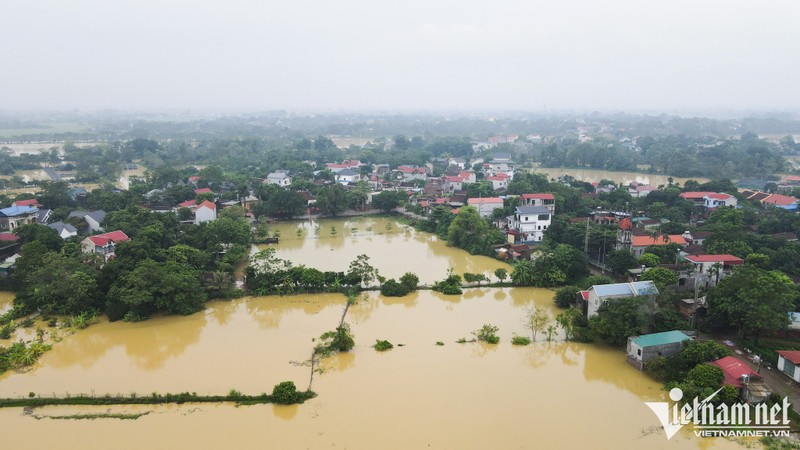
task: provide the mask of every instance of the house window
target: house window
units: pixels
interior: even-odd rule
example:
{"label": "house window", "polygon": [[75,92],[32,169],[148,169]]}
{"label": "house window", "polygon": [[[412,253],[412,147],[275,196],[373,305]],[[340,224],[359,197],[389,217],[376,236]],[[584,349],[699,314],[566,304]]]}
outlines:
{"label": "house window", "polygon": [[550,218],[548,214],[542,214],[538,216],[538,220],[543,221],[549,220]]}
{"label": "house window", "polygon": [[641,349],[637,349],[637,356],[641,356],[642,354],[642,353]]}
{"label": "house window", "polygon": [[524,220],[527,221],[529,220],[529,218],[527,215]]}

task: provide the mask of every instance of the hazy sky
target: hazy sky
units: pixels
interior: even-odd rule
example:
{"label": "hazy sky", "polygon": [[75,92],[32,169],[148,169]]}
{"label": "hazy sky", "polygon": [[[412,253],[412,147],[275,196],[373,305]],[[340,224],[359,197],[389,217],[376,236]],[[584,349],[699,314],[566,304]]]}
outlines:
{"label": "hazy sky", "polygon": [[204,0],[27,0],[0,4],[3,19],[0,28],[0,109],[194,108],[303,109],[508,109],[537,111],[567,109],[685,110],[724,109],[800,110],[800,0],[585,0],[403,1],[357,0],[308,1]]}

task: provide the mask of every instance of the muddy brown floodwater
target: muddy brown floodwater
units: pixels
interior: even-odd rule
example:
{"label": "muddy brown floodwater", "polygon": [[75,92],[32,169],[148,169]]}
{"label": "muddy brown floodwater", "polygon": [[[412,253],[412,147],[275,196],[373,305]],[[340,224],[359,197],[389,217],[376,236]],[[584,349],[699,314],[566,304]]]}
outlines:
{"label": "muddy brown floodwater", "polygon": [[[448,269],[452,268],[455,273],[484,273],[494,279],[493,273],[498,268],[505,268],[510,271],[510,265],[485,256],[472,256],[462,250],[451,247],[434,235],[416,230],[391,218],[366,216],[347,219],[326,219],[315,221],[281,223],[270,226],[270,233],[277,231],[280,235],[280,244],[275,246],[279,258],[291,260],[294,264],[300,264],[326,271],[346,271],[350,262],[360,254],[367,254],[370,258],[370,264],[378,268],[382,276],[397,279],[406,272],[413,272],[419,276],[421,282],[430,284],[445,277]],[[268,246],[259,246],[262,250]]]}
{"label": "muddy brown floodwater", "polygon": [[[207,405],[38,408],[29,416],[20,408],[0,409],[4,448],[160,449],[283,448],[413,449],[422,448],[459,449],[514,448],[713,449],[740,448],[736,443],[719,439],[698,439],[687,429],[668,441],[644,402],[667,400],[660,385],[626,364],[623,351],[591,345],[545,341],[541,333],[533,346],[515,347],[509,343],[514,334],[527,334],[521,323],[526,309],[536,304],[552,316],[558,313],[552,302],[553,291],[533,288],[469,289],[461,296],[445,296],[426,290],[401,298],[384,298],[376,292],[365,294],[346,316],[357,341],[353,351],[326,359],[312,386],[319,396],[301,405],[236,407],[232,405]],[[232,388],[247,393],[269,392],[276,383],[289,379],[304,389],[309,383],[309,368],[290,363],[307,359],[314,344],[311,339],[336,326],[344,305],[344,296],[337,294],[276,296],[210,302],[206,310],[188,317],[161,317],[138,323],[100,323],[63,339],[29,372],[0,375],[0,396],[59,395],[169,392],[226,393]],[[469,260],[462,267],[496,267],[496,261],[484,262],[452,249],[443,256],[444,268],[408,258],[402,245],[393,250],[399,268],[375,264],[385,273],[431,270],[430,279],[439,278],[453,258]],[[387,252],[385,241],[405,242],[405,231],[394,236],[348,237],[343,245],[360,247],[355,253]],[[486,323],[498,325],[501,342],[496,345],[454,342]],[[110,412],[121,413],[150,413],[136,420],[57,420],[46,416]],[[396,348],[380,354],[370,347],[379,339],[390,340]],[[321,263],[338,252],[309,247]],[[278,247],[285,258],[292,243],[284,239]]]}

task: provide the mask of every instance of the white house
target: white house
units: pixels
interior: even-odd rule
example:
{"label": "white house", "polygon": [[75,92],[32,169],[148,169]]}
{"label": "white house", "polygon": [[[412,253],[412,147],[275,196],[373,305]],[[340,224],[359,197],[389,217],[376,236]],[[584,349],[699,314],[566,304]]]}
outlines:
{"label": "white house", "polygon": [[519,206],[542,206],[547,207],[551,214],[555,214],[555,199],[553,193],[538,193],[534,194],[522,194],[519,199]]}
{"label": "white house", "polygon": [[703,197],[704,206],[709,209],[713,209],[721,206],[725,206],[736,207],[738,203],[737,198],[732,195],[725,193],[709,193]]}
{"label": "white house", "polygon": [[12,231],[20,226],[28,224],[36,223],[38,215],[38,208],[29,205],[27,206],[13,206],[1,209],[0,210],[0,230],[5,231]]}
{"label": "white house", "polygon": [[83,253],[93,253],[102,255],[106,261],[114,257],[115,248],[118,243],[125,242],[130,240],[128,236],[123,232],[118,230],[116,231],[90,236],[84,239],[81,243],[81,248]]}
{"label": "white house", "polygon": [[74,211],[69,214],[68,217],[74,217],[83,218],[87,222],[88,226],[90,232],[97,232],[103,230],[102,225],[104,221],[106,215],[105,211],[101,210],[94,211]]}
{"label": "white house", "polygon": [[209,201],[203,201],[195,210],[195,218],[194,222],[196,226],[197,225],[204,222],[208,222],[216,220],[217,216],[217,212],[215,204]]}
{"label": "white house", "polygon": [[485,218],[491,217],[494,210],[499,208],[503,208],[503,200],[498,197],[492,197],[490,198],[470,198],[467,200],[467,204],[476,208],[480,217]]}
{"label": "white house", "polygon": [[514,215],[507,218],[509,230],[508,234],[514,237],[514,242],[518,243],[539,242],[543,239],[544,233],[552,223],[552,215],[547,207],[543,206],[517,206]]}
{"label": "white house", "polygon": [[630,298],[640,296],[655,296],[659,294],[658,290],[653,282],[648,280],[629,283],[621,283],[601,285],[594,285],[588,289],[587,304],[587,319],[596,315],[601,305],[611,298]]}
{"label": "white house", "polygon": [[497,191],[498,190],[503,190],[507,188],[509,179],[509,176],[502,172],[495,175],[490,176],[486,177],[486,180],[492,183],[493,190]]}
{"label": "white house", "polygon": [[335,174],[336,181],[343,184],[354,183],[361,180],[361,174],[358,172],[349,168],[348,169],[344,169],[340,171]]}
{"label": "white house", "polygon": [[278,171],[269,174],[266,179],[266,184],[274,184],[283,187],[289,186],[292,182],[292,178],[286,172],[282,171]]}
{"label": "white house", "polygon": [[794,351],[778,350],[778,362],[777,366],[778,370],[784,373],[796,382],[800,382],[800,370],[796,367],[800,366],[800,351]]}
{"label": "white house", "polygon": [[47,226],[56,230],[59,235],[62,239],[67,239],[78,234],[76,228],[70,224],[62,222],[63,221],[59,221],[48,225]]}
{"label": "white house", "polygon": [[711,255],[685,255],[684,259],[695,266],[692,271],[680,274],[679,285],[693,288],[696,283],[701,283],[706,288],[714,287],[718,284],[719,280],[731,274],[734,266],[738,266],[744,264],[744,260],[735,256],[728,254],[715,254]]}

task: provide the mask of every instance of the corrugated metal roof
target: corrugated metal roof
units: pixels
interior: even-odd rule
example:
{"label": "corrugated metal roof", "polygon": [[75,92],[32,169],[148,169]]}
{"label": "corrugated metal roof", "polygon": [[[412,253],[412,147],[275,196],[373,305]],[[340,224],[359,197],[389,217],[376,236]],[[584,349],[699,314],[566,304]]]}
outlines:
{"label": "corrugated metal roof", "polygon": [[549,214],[550,210],[544,206],[518,206],[515,211],[519,214]]}
{"label": "corrugated metal roof", "polygon": [[688,335],[676,330],[663,332],[639,336],[632,339],[633,342],[642,347],[648,347],[652,346],[663,345],[680,342],[691,339]]}

